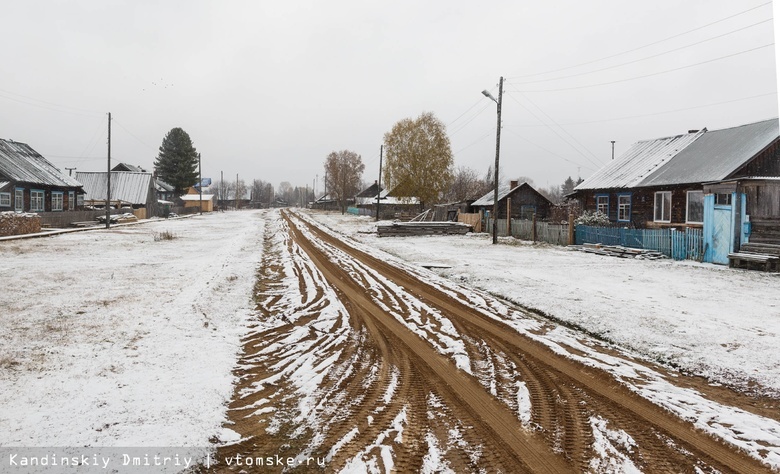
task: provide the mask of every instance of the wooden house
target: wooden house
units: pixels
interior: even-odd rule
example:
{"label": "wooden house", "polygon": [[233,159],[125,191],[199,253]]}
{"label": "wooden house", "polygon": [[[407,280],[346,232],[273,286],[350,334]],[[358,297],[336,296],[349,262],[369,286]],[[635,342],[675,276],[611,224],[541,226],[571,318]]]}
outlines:
{"label": "wooden house", "polygon": [[773,119],[715,131],[692,130],[685,134],[637,142],[622,156],[606,165],[576,187],[570,198],[577,199],[585,211],[602,211],[613,222],[639,228],[666,227],[702,227],[704,223],[705,183],[759,176],[780,176],[778,160],[778,120]]}
{"label": "wooden house", "polygon": [[357,209],[363,209],[372,216],[376,216],[377,194],[379,194],[379,215],[380,219],[391,219],[408,220],[420,214],[423,210],[418,197],[408,197],[395,195],[394,190],[382,189],[375,180],[372,185],[356,195],[354,202]]}
{"label": "wooden house", "polygon": [[[552,202],[526,182],[510,181],[509,185],[500,185],[498,192],[498,219],[506,219],[508,214],[514,219],[532,219],[535,213],[537,219],[542,220],[549,218]],[[493,212],[494,204],[494,190],[492,190],[471,204],[472,213],[481,213],[486,216]]]}
{"label": "wooden house", "polygon": [[10,140],[0,139],[0,211],[37,212],[55,212],[75,210],[81,206],[80,201],[84,193],[81,183],[72,177],[63,173],[45,158],[28,145]]}

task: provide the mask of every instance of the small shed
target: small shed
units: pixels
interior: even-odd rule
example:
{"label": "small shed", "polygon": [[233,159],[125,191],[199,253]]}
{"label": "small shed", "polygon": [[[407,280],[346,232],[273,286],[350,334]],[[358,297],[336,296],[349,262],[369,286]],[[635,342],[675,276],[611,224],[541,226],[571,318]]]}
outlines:
{"label": "small shed", "polygon": [[[498,195],[498,219],[506,219],[508,213],[512,219],[532,219],[535,213],[538,220],[543,220],[549,218],[552,202],[526,182],[520,184],[513,180],[507,185],[499,186]],[[492,190],[471,204],[472,213],[480,212],[486,215],[493,212],[494,202],[494,190]]]}
{"label": "small shed", "polygon": [[[136,210],[145,209],[139,217],[144,218],[158,215],[158,200],[153,180],[152,173],[146,172],[112,171],[110,175],[111,179],[110,189],[111,189],[110,201],[112,206],[121,207],[130,207]],[[108,172],[77,172],[75,178],[83,184],[85,193],[84,204],[100,207],[105,206],[108,176]]]}

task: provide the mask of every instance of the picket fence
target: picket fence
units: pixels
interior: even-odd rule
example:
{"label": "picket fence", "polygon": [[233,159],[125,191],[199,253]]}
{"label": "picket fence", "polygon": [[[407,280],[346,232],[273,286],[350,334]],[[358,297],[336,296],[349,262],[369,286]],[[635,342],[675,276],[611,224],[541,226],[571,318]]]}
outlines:
{"label": "picket fence", "polygon": [[688,228],[681,230],[671,228],[663,229],[634,229],[615,227],[601,227],[578,225],[575,232],[576,243],[580,245],[587,243],[599,243],[605,245],[613,245],[657,251],[676,260],[683,260],[688,259],[702,261],[704,256],[703,235],[702,229]]}

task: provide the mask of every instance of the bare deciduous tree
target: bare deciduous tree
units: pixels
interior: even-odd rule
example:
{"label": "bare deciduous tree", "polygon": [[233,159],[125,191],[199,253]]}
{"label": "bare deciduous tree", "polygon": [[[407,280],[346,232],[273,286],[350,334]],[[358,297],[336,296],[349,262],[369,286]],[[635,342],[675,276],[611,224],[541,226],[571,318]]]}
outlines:
{"label": "bare deciduous tree", "polygon": [[453,182],[445,198],[450,202],[457,202],[469,199],[477,199],[489,191],[491,187],[490,182],[486,182],[479,174],[476,170],[465,166],[461,166],[456,169]]}

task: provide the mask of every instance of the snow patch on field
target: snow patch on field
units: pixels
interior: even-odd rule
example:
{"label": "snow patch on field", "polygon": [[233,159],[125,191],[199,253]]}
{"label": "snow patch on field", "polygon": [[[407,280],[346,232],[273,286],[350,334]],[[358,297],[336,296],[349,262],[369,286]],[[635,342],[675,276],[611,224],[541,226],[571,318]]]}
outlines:
{"label": "snow patch on field", "polygon": [[[233,369],[246,323],[253,310],[252,295],[256,267],[262,254],[263,215],[257,211],[206,215],[183,219],[153,221],[146,224],[66,234],[52,238],[0,242],[0,266],[4,275],[13,275],[13,283],[1,292],[0,353],[4,361],[0,366],[0,446],[209,446],[209,439],[219,433],[225,417],[225,405],[233,393]],[[176,236],[173,240],[156,241],[154,235],[166,231]]]}

